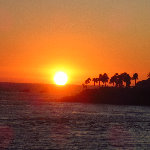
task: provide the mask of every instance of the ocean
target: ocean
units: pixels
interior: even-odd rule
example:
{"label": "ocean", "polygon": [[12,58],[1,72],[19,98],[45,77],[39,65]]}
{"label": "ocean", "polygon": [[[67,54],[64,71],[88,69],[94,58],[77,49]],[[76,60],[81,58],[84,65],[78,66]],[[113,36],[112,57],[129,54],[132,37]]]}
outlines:
{"label": "ocean", "polygon": [[76,93],[80,91],[81,87],[72,86],[72,91],[70,94],[66,87],[66,91],[65,91],[56,87],[51,90],[41,90],[31,91],[31,89],[26,89],[16,90],[16,87],[8,90],[1,88],[0,95],[0,149],[15,150],[48,150],[52,149],[63,150],[77,150],[79,149],[88,150],[149,150],[150,148],[150,111],[149,107],[141,106],[126,106],[114,105],[75,103],[56,102],[56,99],[60,98],[67,95]]}

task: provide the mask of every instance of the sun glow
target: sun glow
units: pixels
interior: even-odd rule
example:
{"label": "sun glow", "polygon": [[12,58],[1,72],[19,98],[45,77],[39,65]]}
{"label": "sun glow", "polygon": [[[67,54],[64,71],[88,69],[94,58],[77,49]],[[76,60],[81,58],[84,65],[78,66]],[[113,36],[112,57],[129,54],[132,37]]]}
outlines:
{"label": "sun glow", "polygon": [[68,79],[68,77],[66,73],[59,71],[61,72],[56,72],[56,74],[54,76],[54,82],[58,85],[65,85],[67,83]]}

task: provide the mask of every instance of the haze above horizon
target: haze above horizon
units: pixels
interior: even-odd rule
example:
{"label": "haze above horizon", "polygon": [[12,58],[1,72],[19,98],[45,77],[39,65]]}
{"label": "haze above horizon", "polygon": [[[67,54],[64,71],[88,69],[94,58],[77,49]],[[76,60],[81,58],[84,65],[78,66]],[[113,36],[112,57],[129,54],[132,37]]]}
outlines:
{"label": "haze above horizon", "polygon": [[53,76],[56,71],[62,71],[66,72],[70,79],[68,84],[80,84],[88,77],[93,77],[105,72],[110,76],[116,73],[128,72],[131,75],[136,72],[139,74],[139,79],[145,79],[147,74],[150,70],[150,1],[148,0],[102,0],[104,1],[96,0],[38,0],[0,0],[0,72],[1,70],[0,79],[1,82],[28,82],[49,83],[53,83]]}

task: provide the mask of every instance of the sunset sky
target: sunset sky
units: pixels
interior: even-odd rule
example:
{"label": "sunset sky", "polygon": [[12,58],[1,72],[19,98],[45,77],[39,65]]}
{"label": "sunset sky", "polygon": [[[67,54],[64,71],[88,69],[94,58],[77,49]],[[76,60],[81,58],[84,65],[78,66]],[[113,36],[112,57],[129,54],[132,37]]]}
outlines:
{"label": "sunset sky", "polygon": [[139,79],[146,79],[146,75],[150,70],[150,0],[0,0],[0,81],[19,82],[53,83],[53,76],[56,71],[64,71],[69,75],[69,84],[80,84],[88,77],[93,77],[105,72],[110,76],[116,73],[128,72],[131,76],[135,72],[139,73]]}

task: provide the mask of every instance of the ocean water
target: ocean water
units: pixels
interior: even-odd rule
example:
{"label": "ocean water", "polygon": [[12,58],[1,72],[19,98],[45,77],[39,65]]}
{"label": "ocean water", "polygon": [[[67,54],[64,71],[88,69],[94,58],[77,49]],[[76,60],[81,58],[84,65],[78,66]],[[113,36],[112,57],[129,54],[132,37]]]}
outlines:
{"label": "ocean water", "polygon": [[71,103],[57,102],[54,100],[58,97],[50,93],[40,93],[18,92],[8,92],[0,92],[0,149],[15,150],[47,150],[51,149],[74,150],[82,149],[89,150],[102,150],[106,149],[111,150],[150,150],[150,111],[149,107],[131,106],[125,106],[94,104]]}

